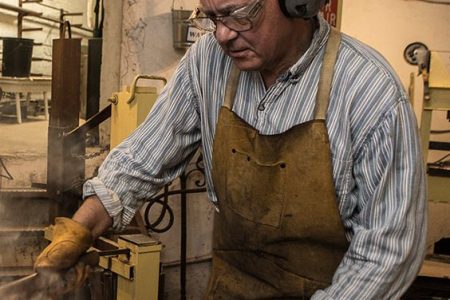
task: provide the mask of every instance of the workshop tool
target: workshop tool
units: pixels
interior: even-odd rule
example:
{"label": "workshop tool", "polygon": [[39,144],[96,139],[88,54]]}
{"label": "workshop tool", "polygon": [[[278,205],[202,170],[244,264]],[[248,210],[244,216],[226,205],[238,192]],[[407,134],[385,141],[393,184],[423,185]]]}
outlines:
{"label": "workshop tool", "polygon": [[[0,287],[0,299],[16,300],[31,299],[52,299],[63,295],[73,290],[72,284],[75,280],[76,277],[75,268],[71,268],[65,272],[50,272],[52,271],[35,273],[14,281],[8,283]],[[80,259],[81,262],[94,268],[99,264],[99,254],[95,251],[90,251],[82,256]]]}

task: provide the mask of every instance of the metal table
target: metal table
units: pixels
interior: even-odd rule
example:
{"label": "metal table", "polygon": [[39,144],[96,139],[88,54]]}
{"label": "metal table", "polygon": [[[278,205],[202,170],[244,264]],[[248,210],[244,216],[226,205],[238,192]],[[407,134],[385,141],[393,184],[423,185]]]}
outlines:
{"label": "metal table", "polygon": [[49,114],[48,107],[48,93],[51,92],[51,78],[47,77],[26,77],[22,78],[14,77],[0,77],[0,89],[4,92],[15,93],[16,114],[18,124],[22,123],[22,119],[20,103],[20,93],[26,93],[27,107],[31,97],[31,93],[43,93],[45,119],[48,119]]}

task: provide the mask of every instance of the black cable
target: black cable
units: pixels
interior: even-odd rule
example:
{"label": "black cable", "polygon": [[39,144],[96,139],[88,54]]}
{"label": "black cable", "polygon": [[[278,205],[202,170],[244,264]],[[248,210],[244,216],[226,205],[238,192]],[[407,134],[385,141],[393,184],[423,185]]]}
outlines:
{"label": "black cable", "polygon": [[5,171],[8,176],[6,176],[0,173],[0,177],[6,178],[6,179],[10,180],[14,180],[14,179],[11,174],[10,174],[3,161],[1,157],[0,159],[0,163],[3,170],[5,170]]}

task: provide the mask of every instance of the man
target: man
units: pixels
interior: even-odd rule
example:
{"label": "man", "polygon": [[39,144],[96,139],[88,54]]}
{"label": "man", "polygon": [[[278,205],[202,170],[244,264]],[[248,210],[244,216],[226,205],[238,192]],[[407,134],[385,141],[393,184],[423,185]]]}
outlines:
{"label": "man", "polygon": [[385,60],[375,51],[348,36],[337,33],[316,13],[324,1],[254,0],[202,0],[191,19],[197,26],[212,32],[199,40],[187,53],[146,120],[131,136],[111,152],[100,168],[98,177],[87,182],[84,188],[86,200],[71,219],[57,219],[57,227],[67,235],[63,238],[56,238],[37,260],[35,269],[70,267],[89,246],[90,242],[111,226],[119,230],[129,223],[142,202],[180,174],[200,146],[203,153],[209,197],[216,207],[213,243],[213,269],[206,297],[213,299],[269,298],[340,299],[398,299],[417,275],[423,257],[426,222],[424,175],[415,118],[400,82]]}

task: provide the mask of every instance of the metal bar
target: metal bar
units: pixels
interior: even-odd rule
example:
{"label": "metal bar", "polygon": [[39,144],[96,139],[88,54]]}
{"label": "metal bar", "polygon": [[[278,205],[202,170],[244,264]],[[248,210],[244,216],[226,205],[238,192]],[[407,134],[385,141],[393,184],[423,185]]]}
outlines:
{"label": "metal bar", "polygon": [[[87,90],[86,117],[90,118],[99,112],[100,86],[101,65],[102,51],[102,38],[93,38],[88,40],[88,52],[87,75],[88,78],[87,83]],[[99,132],[98,128],[94,128],[91,132],[93,144],[98,144],[99,136]]]}
{"label": "metal bar", "polygon": [[81,136],[86,134],[89,130],[94,128],[107,119],[111,116],[111,104],[110,104],[98,113],[93,116],[87,120],[84,124],[67,133],[64,134],[65,137],[72,136]]}
{"label": "metal bar", "polygon": [[39,28],[35,27],[37,28],[23,28],[22,26],[22,32],[25,31],[41,31],[44,29],[40,27]]}
{"label": "metal bar", "polygon": [[32,61],[45,61],[50,62],[53,60],[46,58],[36,57],[32,57]]}
{"label": "metal bar", "polygon": [[186,277],[187,245],[187,195],[186,191],[187,183],[187,178],[184,173],[180,175],[180,187],[183,192],[182,192],[180,196],[181,200],[181,228],[180,253],[180,300],[186,300]]}
{"label": "metal bar", "polygon": [[450,170],[446,169],[432,168],[428,168],[428,175],[433,176],[446,177],[450,177]]}
{"label": "metal bar", "polygon": [[64,139],[64,133],[68,132],[78,127],[79,123],[80,100],[80,89],[81,39],[60,38],[53,40],[52,57],[52,104],[48,130],[48,157],[50,158],[47,163],[47,188],[50,196],[58,201],[57,215],[71,215],[75,212],[79,199],[76,195],[81,193],[81,186],[85,176],[85,163],[78,158],[85,154],[85,142],[84,138],[76,139]]}
{"label": "metal bar", "polygon": [[48,198],[47,190],[43,189],[33,189],[29,188],[31,189],[1,189],[0,192],[4,198]]}
{"label": "metal bar", "polygon": [[16,12],[25,16],[25,15],[39,17],[43,14],[42,13],[33,11],[32,10],[26,9],[20,7],[7,4],[3,3],[0,3],[0,8],[1,8]]}
{"label": "metal bar", "polygon": [[[23,28],[23,20],[24,14],[22,13],[18,13],[17,20],[17,36],[18,38],[22,38]],[[19,7],[22,8],[22,0],[19,0]]]}
{"label": "metal bar", "polygon": [[[75,270],[70,268],[66,273],[62,272],[50,272],[34,273],[25,277],[8,283],[0,287],[0,299],[35,299],[40,295],[44,295],[50,299],[56,299],[56,296],[61,296],[74,289],[67,284],[69,279],[73,278]],[[98,266],[99,258],[97,252],[90,252],[80,256],[80,261],[92,267]]]}
{"label": "metal bar", "polygon": [[166,196],[176,195],[180,194],[184,192],[189,194],[192,193],[201,193],[206,191],[206,188],[190,188],[192,189],[181,190],[183,189],[175,190],[170,190],[151,199],[154,200],[158,200]]}
{"label": "metal bar", "polygon": [[435,150],[450,151],[450,143],[448,142],[440,142],[430,141],[429,144],[429,149]]}
{"label": "metal bar", "polygon": [[80,12],[75,12],[77,13],[63,13],[63,16],[81,16],[84,14]]}

